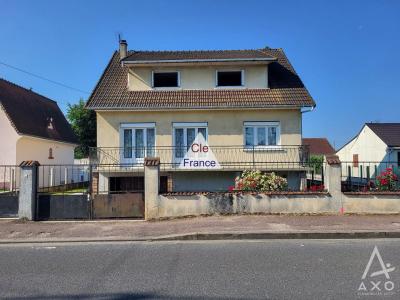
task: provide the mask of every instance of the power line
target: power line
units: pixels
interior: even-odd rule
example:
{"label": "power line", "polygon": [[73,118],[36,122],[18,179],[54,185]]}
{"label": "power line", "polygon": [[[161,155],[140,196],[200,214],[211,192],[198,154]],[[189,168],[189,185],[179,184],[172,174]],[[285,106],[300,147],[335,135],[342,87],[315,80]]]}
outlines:
{"label": "power line", "polygon": [[52,83],[63,87],[69,89],[77,91],[82,93],[89,94],[90,94],[89,92],[81,90],[82,89],[75,88],[65,84],[52,80],[36,74],[30,72],[19,68],[0,61],[0,64],[12,69],[16,70],[34,77],[47,81]]}

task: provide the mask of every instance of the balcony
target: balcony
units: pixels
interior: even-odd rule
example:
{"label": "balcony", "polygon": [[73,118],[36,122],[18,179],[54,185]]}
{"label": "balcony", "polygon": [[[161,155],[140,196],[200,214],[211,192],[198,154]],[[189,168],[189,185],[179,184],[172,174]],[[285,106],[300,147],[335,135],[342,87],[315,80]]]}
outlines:
{"label": "balcony", "polygon": [[[256,147],[232,146],[209,146],[220,165],[222,170],[227,171],[241,171],[247,169],[256,169],[268,171],[301,171],[305,170],[309,159],[309,148],[305,145],[287,145],[283,146],[264,147],[262,148]],[[90,148],[90,164],[97,165],[97,169],[106,168],[110,171],[129,171],[133,169],[138,170],[143,167],[144,157],[160,157],[161,170],[168,171],[177,171],[181,170],[179,166],[186,153],[187,149],[180,147],[153,147],[149,148],[143,147],[139,148],[129,147],[125,148],[113,147]]]}

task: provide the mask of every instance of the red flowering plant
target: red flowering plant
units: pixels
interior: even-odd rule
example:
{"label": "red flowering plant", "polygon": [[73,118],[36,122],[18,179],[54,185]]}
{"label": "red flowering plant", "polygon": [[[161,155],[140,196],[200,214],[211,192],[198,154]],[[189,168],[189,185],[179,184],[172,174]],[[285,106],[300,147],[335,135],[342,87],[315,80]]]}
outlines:
{"label": "red flowering plant", "polygon": [[325,191],[325,186],[322,184],[314,184],[316,185],[311,185],[307,190],[307,191],[312,192],[321,192]]}
{"label": "red flowering plant", "polygon": [[386,191],[395,190],[397,185],[398,180],[398,176],[394,173],[392,168],[386,168],[386,170],[376,177],[376,186],[378,190],[382,191]]}

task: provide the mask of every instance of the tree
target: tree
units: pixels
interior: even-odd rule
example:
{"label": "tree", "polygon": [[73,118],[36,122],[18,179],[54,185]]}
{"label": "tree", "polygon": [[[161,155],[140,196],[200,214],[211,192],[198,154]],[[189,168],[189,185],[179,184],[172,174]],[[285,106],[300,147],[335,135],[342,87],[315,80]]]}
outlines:
{"label": "tree", "polygon": [[310,167],[312,167],[316,174],[321,174],[322,172],[324,157],[323,155],[311,155],[310,158]]}
{"label": "tree", "polygon": [[89,153],[89,147],[96,147],[96,115],[94,111],[85,108],[85,101],[81,98],[77,104],[68,104],[67,117],[71,125],[74,132],[78,138],[80,144],[75,150],[75,158],[79,159],[82,158],[88,157]]}

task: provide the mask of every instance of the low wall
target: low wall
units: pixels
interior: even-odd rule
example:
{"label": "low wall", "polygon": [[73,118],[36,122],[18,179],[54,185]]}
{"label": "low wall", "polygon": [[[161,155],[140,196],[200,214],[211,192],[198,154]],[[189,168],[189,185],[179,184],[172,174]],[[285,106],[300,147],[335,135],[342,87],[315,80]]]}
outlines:
{"label": "low wall", "polygon": [[198,193],[194,192],[188,193],[173,193],[158,195],[158,185],[159,167],[157,159],[154,164],[145,165],[146,184],[145,199],[146,210],[145,219],[152,219],[219,214],[249,214],[253,213],[276,214],[340,214],[344,213],[361,214],[395,214],[400,213],[400,193],[389,192],[361,193],[341,193],[341,171],[340,162],[335,156],[327,159],[325,178],[325,186],[328,192],[313,193],[307,192],[282,192],[260,193]]}
{"label": "low wall", "polygon": [[159,195],[158,204],[158,218],[222,214],[270,213],[289,213],[293,214],[300,213],[316,213],[314,214],[338,213],[340,207],[337,206],[328,193],[287,193],[253,194],[212,193],[202,194],[178,193],[174,194]]}
{"label": "low wall", "polygon": [[400,213],[400,193],[392,193],[343,193],[343,210],[345,213],[366,214],[391,214]]}

